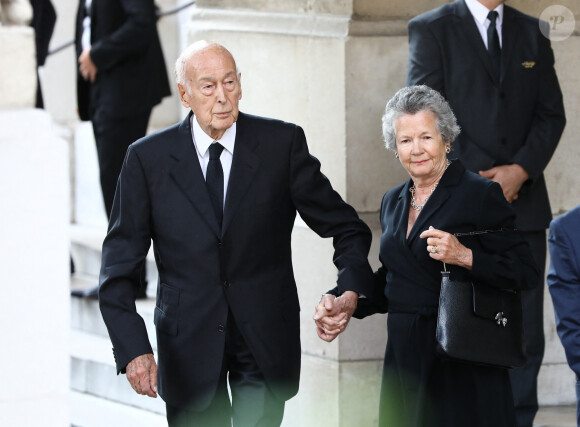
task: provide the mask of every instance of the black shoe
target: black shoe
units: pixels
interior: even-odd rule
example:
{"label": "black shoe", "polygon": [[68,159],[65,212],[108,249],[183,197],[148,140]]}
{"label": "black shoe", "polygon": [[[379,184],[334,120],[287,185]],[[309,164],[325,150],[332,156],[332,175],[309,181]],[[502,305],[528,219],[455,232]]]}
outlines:
{"label": "black shoe", "polygon": [[71,291],[71,296],[98,300],[98,293],[99,287],[98,285],[94,287],[87,289],[76,289]]}

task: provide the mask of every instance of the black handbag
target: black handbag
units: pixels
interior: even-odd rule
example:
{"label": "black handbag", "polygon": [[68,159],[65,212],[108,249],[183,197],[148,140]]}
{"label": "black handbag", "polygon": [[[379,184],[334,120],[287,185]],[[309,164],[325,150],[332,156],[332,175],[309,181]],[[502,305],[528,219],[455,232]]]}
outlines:
{"label": "black handbag", "polygon": [[[444,271],[441,272],[442,276],[436,331],[437,351],[443,358],[455,361],[505,368],[514,368],[523,366],[526,359],[523,338],[524,334],[522,317],[521,296],[519,291],[501,289],[472,282],[451,280],[444,263]],[[485,232],[473,232],[465,234],[482,234]]]}

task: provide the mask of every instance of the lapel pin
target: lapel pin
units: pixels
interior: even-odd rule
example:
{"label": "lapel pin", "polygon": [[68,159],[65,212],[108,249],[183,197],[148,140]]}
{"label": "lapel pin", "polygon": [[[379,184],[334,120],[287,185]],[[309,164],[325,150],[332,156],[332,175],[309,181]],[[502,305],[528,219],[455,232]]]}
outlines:
{"label": "lapel pin", "polygon": [[535,61],[525,61],[521,64],[524,68],[528,69],[533,68],[535,65]]}

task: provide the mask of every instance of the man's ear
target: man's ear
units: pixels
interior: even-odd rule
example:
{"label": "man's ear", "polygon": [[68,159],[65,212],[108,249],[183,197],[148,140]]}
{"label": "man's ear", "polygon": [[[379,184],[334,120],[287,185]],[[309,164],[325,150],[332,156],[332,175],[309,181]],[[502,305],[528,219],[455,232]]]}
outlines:
{"label": "man's ear", "polygon": [[241,77],[241,73],[238,73],[238,82],[240,89],[239,97],[238,100],[241,100],[242,98],[242,92]]}
{"label": "man's ear", "polygon": [[190,108],[189,102],[188,102],[186,98],[187,92],[185,88],[182,84],[178,83],[177,85],[180,97],[181,104],[186,108]]}

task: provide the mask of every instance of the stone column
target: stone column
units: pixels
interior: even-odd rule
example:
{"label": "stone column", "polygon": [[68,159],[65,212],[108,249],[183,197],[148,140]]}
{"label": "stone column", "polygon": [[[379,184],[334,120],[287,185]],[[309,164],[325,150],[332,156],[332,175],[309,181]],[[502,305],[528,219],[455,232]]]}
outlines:
{"label": "stone column", "polygon": [[[323,171],[341,194],[373,229],[374,244],[370,254],[371,264],[378,266],[378,212],[381,198],[385,191],[407,179],[406,173],[392,155],[383,148],[381,134],[381,116],[386,102],[405,82],[408,56],[407,23],[411,17],[448,2],[444,0],[397,1],[359,0],[198,0],[195,8],[191,10],[190,21],[182,26],[182,39],[186,44],[201,39],[214,40],[227,46],[236,58],[242,74],[243,98],[240,105],[243,112],[278,118],[299,124],[304,128],[311,152],[322,161]],[[386,339],[386,316],[377,316],[361,321],[353,320],[346,332],[331,344],[323,343],[316,335],[311,317],[322,292],[334,285],[336,272],[332,262],[332,243],[321,239],[298,220],[293,235],[294,263],[301,304],[303,360],[300,392],[297,397],[288,402],[284,425],[348,426],[353,425],[376,425],[382,361]],[[572,139],[579,121],[569,120],[568,128],[547,173],[556,211],[580,203],[578,192],[571,194],[578,185],[578,174],[566,173],[561,169],[577,158],[578,150]],[[575,71],[579,64],[577,31],[569,40],[553,44],[569,117],[578,116],[578,82]],[[555,372],[558,379],[568,379],[562,352],[554,332],[551,302],[547,296],[547,365],[543,372]],[[570,403],[574,397],[573,385],[566,394],[556,384],[560,380],[549,380],[546,374],[540,378],[540,401],[544,404]],[[527,2],[514,0],[510,4],[526,13],[537,16],[549,5],[548,1]],[[568,0],[567,5],[578,15],[578,5]],[[560,181],[568,183],[562,190],[555,189]]]}
{"label": "stone column", "polygon": [[70,425],[68,409],[69,381],[69,256],[68,243],[69,203],[68,152],[66,143],[54,135],[50,116],[42,110],[35,110],[36,71],[33,29],[26,27],[0,27],[0,198],[2,205],[0,212],[0,263],[2,274],[0,281],[0,319],[3,349],[0,353],[0,375],[2,382],[0,389],[0,425],[21,426],[37,425],[50,426]]}

